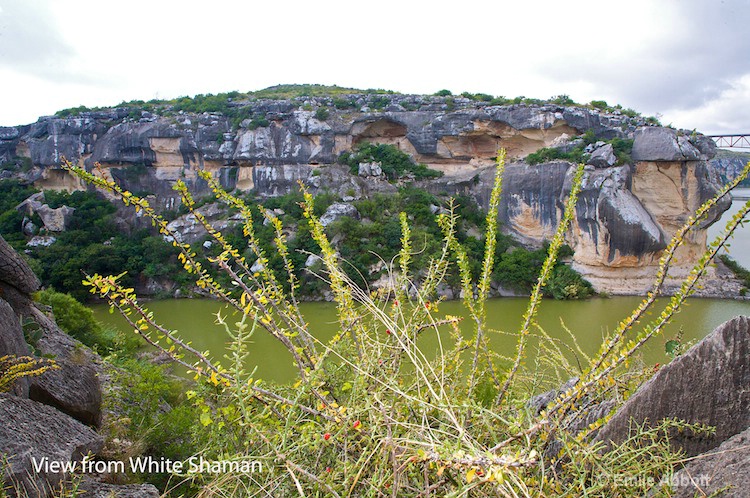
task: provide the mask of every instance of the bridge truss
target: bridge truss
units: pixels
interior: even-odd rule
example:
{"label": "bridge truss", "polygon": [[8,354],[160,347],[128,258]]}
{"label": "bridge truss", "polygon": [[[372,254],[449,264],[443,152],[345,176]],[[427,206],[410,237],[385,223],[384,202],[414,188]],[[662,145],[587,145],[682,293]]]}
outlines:
{"label": "bridge truss", "polygon": [[708,135],[708,138],[713,139],[717,147],[722,148],[739,148],[750,149],[750,134],[728,134],[726,135]]}

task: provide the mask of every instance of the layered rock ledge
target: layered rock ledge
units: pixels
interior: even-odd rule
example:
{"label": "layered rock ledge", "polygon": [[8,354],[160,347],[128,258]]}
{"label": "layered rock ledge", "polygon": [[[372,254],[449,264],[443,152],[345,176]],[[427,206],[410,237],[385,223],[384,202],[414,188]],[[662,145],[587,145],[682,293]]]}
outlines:
{"label": "layered rock ledge", "polygon": [[[372,111],[370,99],[352,96],[353,108],[337,109],[329,98],[251,101],[240,104],[247,114],[264,119],[234,123],[228,116],[212,113],[159,116],[144,112],[136,119],[128,109],[118,108],[65,118],[47,117],[31,125],[0,129],[0,163],[22,158],[31,165],[21,175],[41,188],[80,189],[85,187],[59,167],[63,156],[90,169],[99,163],[104,172],[128,190],[153,194],[153,204],[163,209],[175,209],[180,197],[171,188],[178,179],[185,180],[197,194],[207,193],[207,185],[197,177],[198,170],[209,170],[226,189],[252,189],[261,197],[282,195],[298,188],[301,181],[314,193],[326,191],[354,199],[396,190],[372,165],[364,164],[357,175],[335,164],[340,154],[364,142],[389,143],[429,167],[444,173],[444,177],[416,184],[436,194],[467,194],[483,205],[487,205],[498,148],[509,151],[500,216],[504,229],[526,245],[539,246],[553,234],[568,193],[574,164],[563,160],[531,165],[523,159],[543,147],[570,148],[571,140],[587,131],[601,141],[591,148],[582,194],[568,242],[576,253],[571,264],[591,282],[597,291],[615,294],[643,294],[650,288],[661,253],[677,230],[701,204],[719,191],[708,162],[715,155],[715,144],[704,136],[646,124],[644,119],[577,106],[519,104],[496,106],[459,99],[393,95],[383,96],[382,110]],[[674,286],[706,248],[706,229],[730,205],[728,197],[690,234],[677,255]],[[611,146],[603,139],[633,139],[632,155],[626,162],[618,161]],[[721,276],[710,273],[706,293],[713,294],[727,287]]]}

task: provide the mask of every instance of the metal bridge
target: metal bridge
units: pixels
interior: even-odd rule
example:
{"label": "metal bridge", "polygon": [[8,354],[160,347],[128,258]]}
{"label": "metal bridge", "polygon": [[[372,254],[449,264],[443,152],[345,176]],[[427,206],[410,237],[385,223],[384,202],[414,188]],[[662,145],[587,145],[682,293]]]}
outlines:
{"label": "metal bridge", "polygon": [[713,139],[717,147],[722,148],[737,148],[750,149],[750,134],[726,134],[724,135],[707,135],[707,137]]}

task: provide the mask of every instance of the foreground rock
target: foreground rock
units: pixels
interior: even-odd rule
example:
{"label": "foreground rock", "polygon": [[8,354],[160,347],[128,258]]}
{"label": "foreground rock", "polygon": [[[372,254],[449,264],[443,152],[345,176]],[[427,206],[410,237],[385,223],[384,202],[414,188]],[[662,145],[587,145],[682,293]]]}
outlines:
{"label": "foreground rock", "polygon": [[88,425],[98,426],[101,418],[101,388],[98,377],[98,356],[62,331],[55,322],[36,307],[30,294],[38,289],[39,281],[28,265],[5,240],[0,237],[0,330],[0,355],[29,356],[31,352],[22,331],[20,319],[31,320],[35,329],[32,347],[40,353],[54,359],[59,368],[54,370],[48,370],[38,377],[19,380],[14,388],[13,394],[21,395],[55,407]]}
{"label": "foreground rock", "polygon": [[[29,356],[29,349],[24,339],[23,331],[13,310],[8,303],[0,298],[0,357],[7,356]],[[28,397],[29,387],[29,383],[27,379],[24,378],[16,380],[10,391],[13,394],[24,397]]]}
{"label": "foreground rock", "polygon": [[0,284],[4,286],[9,286],[13,287],[22,293],[29,294],[37,290],[40,284],[39,280],[23,258],[0,236]]}
{"label": "foreground rock", "polygon": [[98,427],[101,421],[102,392],[98,372],[98,356],[63,332],[49,318],[45,323],[41,313],[37,313],[36,320],[46,324],[44,333],[36,345],[42,354],[53,356],[58,367],[30,380],[29,398],[50,405],[88,425]]}
{"label": "foreground rock", "polygon": [[698,436],[687,433],[674,434],[669,437],[674,448],[684,450],[688,456],[694,456],[715,448],[731,437],[747,429],[750,425],[750,319],[741,315],[721,325],[690,350],[659,370],[651,379],[642,385],[599,432],[596,439],[607,442],[620,443],[629,437],[631,424],[655,424],[664,419],[673,418],[717,427],[713,436]]}
{"label": "foreground rock", "polygon": [[149,484],[117,485],[102,483],[89,478],[84,478],[78,489],[82,492],[82,498],[159,498],[160,494],[155,486]]}
{"label": "foreground rock", "polygon": [[29,400],[6,394],[0,394],[0,454],[6,456],[8,463],[4,478],[7,484],[12,484],[19,496],[42,497],[47,496],[69,474],[62,469],[40,466],[40,462],[71,462],[80,461],[86,454],[99,452],[104,440],[90,428],[51,407]]}
{"label": "foreground rock", "polygon": [[711,496],[719,490],[729,487],[726,491],[717,496],[741,498],[747,497],[750,492],[750,439],[750,428],[734,436],[723,443],[719,447],[712,451],[702,455],[691,461],[681,470],[673,476],[673,484],[675,491],[672,498],[692,498],[696,496]]}

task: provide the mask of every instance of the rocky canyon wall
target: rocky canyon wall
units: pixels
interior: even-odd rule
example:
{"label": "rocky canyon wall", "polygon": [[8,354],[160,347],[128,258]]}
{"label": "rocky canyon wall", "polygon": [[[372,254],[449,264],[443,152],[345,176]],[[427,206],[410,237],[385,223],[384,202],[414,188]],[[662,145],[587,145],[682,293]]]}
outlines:
{"label": "rocky canyon wall", "polygon": [[[365,167],[355,176],[347,168],[335,164],[340,154],[363,142],[388,143],[413,156],[415,160],[444,173],[442,178],[415,183],[436,194],[466,194],[486,206],[494,172],[494,158],[499,147],[509,151],[500,216],[504,229],[529,246],[538,246],[555,232],[569,188],[574,164],[559,160],[530,166],[523,158],[543,147],[567,147],[575,137],[589,131],[603,142],[593,143],[575,219],[567,240],[575,252],[572,265],[594,284],[597,290],[615,293],[643,293],[651,282],[658,259],[675,231],[719,187],[711,178],[707,162],[715,153],[714,143],[700,135],[647,125],[643,119],[581,107],[550,105],[493,106],[479,103],[448,101],[439,97],[392,96],[384,109],[375,112],[368,108],[337,110],[322,98],[281,101],[261,100],[248,103],[254,115],[264,115],[263,127],[246,120],[238,125],[225,115],[208,113],[159,116],[144,112],[136,120],[128,109],[112,109],[66,118],[46,117],[31,125],[0,129],[0,163],[25,165],[14,173],[42,188],[80,189],[85,187],[58,167],[63,157],[91,169],[96,164],[130,191],[153,194],[154,204],[172,210],[179,201],[171,186],[181,178],[198,194],[208,191],[196,171],[207,169],[228,189],[253,189],[260,196],[278,196],[296,189],[300,180],[314,192],[331,191],[346,201],[381,192],[394,192],[397,186]],[[697,230],[678,253],[678,263],[686,270],[705,248],[705,231]],[[632,161],[621,164],[603,139],[633,138]],[[703,230],[728,207],[728,200],[701,225]],[[310,109],[323,107],[333,110],[323,115]]]}

